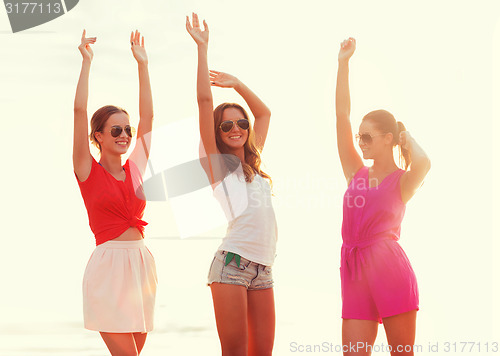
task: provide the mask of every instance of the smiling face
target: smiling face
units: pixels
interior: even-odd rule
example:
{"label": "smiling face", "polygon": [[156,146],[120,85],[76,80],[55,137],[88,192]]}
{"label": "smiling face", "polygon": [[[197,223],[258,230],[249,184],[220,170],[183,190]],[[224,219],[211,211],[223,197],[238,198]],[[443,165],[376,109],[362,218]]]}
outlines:
{"label": "smiling face", "polygon": [[376,158],[386,154],[387,149],[392,152],[393,143],[392,145],[393,138],[392,133],[384,133],[377,129],[374,124],[371,120],[363,120],[359,128],[359,135],[368,134],[372,137],[371,142],[366,142],[361,139],[357,142],[362,151],[364,159],[376,159]]}
{"label": "smiling face", "polygon": [[229,132],[224,132],[218,127],[218,134],[223,142],[227,147],[230,150],[234,151],[242,148],[247,140],[249,131],[241,129],[236,123],[239,119],[245,119],[245,117],[241,111],[237,108],[233,107],[228,107],[223,111],[222,116],[222,122],[227,121],[232,121],[234,124],[232,128]]}
{"label": "smiling face", "polygon": [[[102,154],[121,155],[126,153],[131,143],[132,137],[128,136],[125,130],[125,126],[130,125],[129,121],[129,117],[126,113],[122,112],[118,112],[111,115],[107,120],[103,128],[102,132],[96,132],[95,136],[100,144]],[[111,133],[112,126],[119,126],[122,128],[122,132],[117,137],[113,137]]]}

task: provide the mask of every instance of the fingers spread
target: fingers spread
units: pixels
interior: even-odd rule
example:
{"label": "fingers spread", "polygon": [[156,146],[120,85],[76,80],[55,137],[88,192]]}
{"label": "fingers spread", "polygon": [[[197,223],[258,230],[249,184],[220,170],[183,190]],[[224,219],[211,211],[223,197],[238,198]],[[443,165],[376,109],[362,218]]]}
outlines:
{"label": "fingers spread", "polygon": [[131,32],[130,41],[130,42],[132,46],[137,45],[144,47],[144,36],[141,36],[141,33],[137,30]]}

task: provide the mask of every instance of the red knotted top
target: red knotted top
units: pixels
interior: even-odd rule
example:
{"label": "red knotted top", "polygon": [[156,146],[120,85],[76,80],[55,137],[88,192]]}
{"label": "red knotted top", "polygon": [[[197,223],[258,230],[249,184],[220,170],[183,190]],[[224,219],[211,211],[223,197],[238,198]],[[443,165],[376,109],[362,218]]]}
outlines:
{"label": "red knotted top", "polygon": [[92,157],[92,165],[90,175],[85,181],[81,182],[75,174],[88,214],[90,227],[95,236],[97,245],[118,237],[130,227],[136,227],[144,238],[144,227],[148,223],[142,220],[145,208],[145,199],[142,187],[142,178],[140,173],[135,164],[127,160],[123,168],[126,174],[125,181],[117,180],[98,163]]}

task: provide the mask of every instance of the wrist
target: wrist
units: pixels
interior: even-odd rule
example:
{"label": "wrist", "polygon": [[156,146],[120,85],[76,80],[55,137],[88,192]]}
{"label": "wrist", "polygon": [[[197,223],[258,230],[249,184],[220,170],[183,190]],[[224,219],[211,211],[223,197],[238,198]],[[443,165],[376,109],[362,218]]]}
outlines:
{"label": "wrist", "polygon": [[143,61],[139,62],[138,60],[138,66],[140,69],[143,68],[147,69],[148,65],[148,61],[146,60],[147,61]]}
{"label": "wrist", "polygon": [[235,81],[232,87],[233,87],[234,90],[239,91],[243,88],[244,84],[237,78],[235,76]]}
{"label": "wrist", "polygon": [[208,43],[197,43],[198,47],[198,51],[207,51],[208,49]]}
{"label": "wrist", "polygon": [[350,65],[349,64],[349,58],[345,59],[347,58],[339,58],[338,61],[339,65],[346,66]]}

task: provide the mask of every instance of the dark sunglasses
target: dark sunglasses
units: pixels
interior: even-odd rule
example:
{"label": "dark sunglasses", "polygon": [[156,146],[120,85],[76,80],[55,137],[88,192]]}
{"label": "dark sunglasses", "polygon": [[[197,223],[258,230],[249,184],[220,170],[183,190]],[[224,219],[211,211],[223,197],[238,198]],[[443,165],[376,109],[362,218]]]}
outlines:
{"label": "dark sunglasses", "polygon": [[[231,131],[234,126],[235,122],[228,120],[229,121],[224,121],[220,124],[219,128],[224,132],[226,133],[230,131]],[[248,130],[250,125],[248,120],[246,119],[240,119],[236,121],[237,126],[243,130]]]}
{"label": "dark sunglasses", "polygon": [[122,127],[118,125],[113,125],[109,131],[110,132],[112,137],[117,137],[122,134],[123,129],[124,129],[126,134],[130,137],[133,137],[136,131],[135,128],[131,127],[130,125],[126,125],[124,128]]}
{"label": "dark sunglasses", "polygon": [[371,144],[373,141],[373,137],[382,136],[386,135],[385,134],[371,135],[366,133],[364,134],[357,134],[355,135],[356,139],[359,142],[361,140],[366,144]]}

